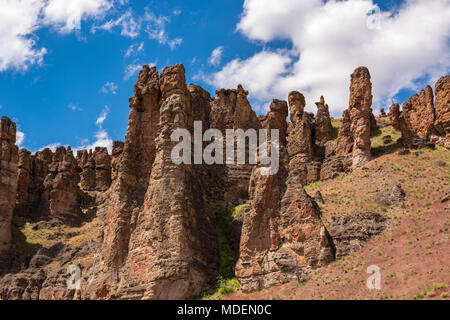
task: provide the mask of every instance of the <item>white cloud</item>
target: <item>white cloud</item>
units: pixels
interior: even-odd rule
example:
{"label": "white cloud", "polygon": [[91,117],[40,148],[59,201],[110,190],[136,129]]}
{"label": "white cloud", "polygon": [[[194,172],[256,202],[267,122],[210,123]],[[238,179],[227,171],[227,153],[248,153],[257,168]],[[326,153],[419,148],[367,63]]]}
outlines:
{"label": "white cloud", "polygon": [[172,9],[172,14],[176,16],[180,15],[182,12],[180,9],[174,9],[173,11]]}
{"label": "white cloud", "polygon": [[81,20],[87,17],[93,17],[95,18],[101,16],[112,7],[112,3],[107,0],[48,0],[48,4],[44,9],[44,20],[47,24],[56,26],[59,32],[63,33],[67,33],[80,28]]}
{"label": "white cloud", "polygon": [[[245,60],[235,59],[224,66],[221,71],[207,77],[207,82],[217,87],[233,87],[240,82],[250,90],[251,96],[259,105],[272,98],[286,99],[289,91],[298,90],[305,94],[309,108],[315,111],[314,102],[323,94],[334,116],[340,115],[348,104],[350,75],[355,68],[361,65],[367,66],[371,70],[375,107],[385,107],[394,95],[404,88],[417,89],[417,80],[424,78],[431,83],[450,70],[450,0],[407,0],[398,8],[396,13],[382,11],[379,15],[368,17],[367,13],[376,8],[371,0],[334,1],[306,0],[281,0],[276,2],[269,0],[245,0],[243,16],[236,28],[250,39],[267,43],[274,40],[287,39],[292,43],[292,50],[271,52],[266,49]],[[378,21],[379,27],[374,29],[367,21],[374,18]]]}
{"label": "white cloud", "polygon": [[135,20],[132,14],[131,10],[129,10],[121,16],[115,20],[110,20],[103,24],[99,26],[92,25],[91,32],[94,33],[99,29],[104,30],[111,32],[113,28],[117,27],[121,27],[121,35],[124,36],[134,38],[139,35],[140,27],[140,23]]}
{"label": "white cloud", "polygon": [[271,88],[276,84],[277,80],[287,72],[290,61],[290,57],[282,53],[263,51],[256,54],[250,58],[245,60],[235,59],[224,66],[220,72],[215,73],[210,76],[202,76],[203,80],[208,83],[217,87],[234,88],[239,84],[243,85],[245,89],[250,91],[251,95],[261,102],[274,98],[274,93]]}
{"label": "white cloud", "polygon": [[142,42],[138,45],[139,44],[134,44],[130,45],[128,49],[127,49],[125,53],[125,57],[129,57],[133,54],[137,53],[143,50],[144,46],[144,42]]}
{"label": "white cloud", "polygon": [[129,64],[125,69],[124,80],[128,80],[129,79],[142,68],[142,65],[138,64]]}
{"label": "white cloud", "polygon": [[96,121],[96,125],[98,125],[101,129],[101,127],[103,123],[106,119],[110,111],[109,107],[107,106],[105,106],[102,110],[100,116],[98,117]]}
{"label": "white cloud", "polygon": [[109,107],[105,106],[102,110],[99,116],[96,121],[96,125],[100,128],[95,134],[94,137],[95,139],[93,143],[89,143],[89,140],[83,140],[81,146],[74,148],[74,152],[85,149],[86,150],[95,149],[95,147],[106,147],[111,154],[113,141],[109,136],[108,132],[102,128],[102,126],[108,115],[110,111]]}
{"label": "white cloud", "polygon": [[223,51],[223,46],[219,46],[213,50],[209,59],[208,60],[209,63],[214,66],[219,66],[221,62]]}
{"label": "white cloud", "polygon": [[16,136],[16,145],[20,146],[24,143],[25,139],[25,134],[22,132],[18,130],[17,129]]}
{"label": "white cloud", "polygon": [[100,93],[101,92],[105,94],[111,93],[112,94],[117,94],[117,89],[118,89],[117,85],[113,82],[108,82],[103,85],[104,86],[100,89]]}
{"label": "white cloud", "polygon": [[166,29],[166,25],[170,22],[170,18],[166,16],[161,15],[157,16],[152,12],[147,9],[144,15],[143,19],[146,24],[145,31],[148,35],[150,39],[157,40],[161,44],[168,45],[174,51],[175,47],[181,44],[183,40],[180,38],[173,38],[175,39],[170,38]]}
{"label": "white cloud", "polygon": [[[124,80],[128,80],[132,77],[139,71],[142,69],[143,64],[131,64],[127,66],[124,71]],[[156,63],[152,62],[147,64],[151,67],[152,67],[156,65]]]}
{"label": "white cloud", "polygon": [[108,0],[0,0],[0,72],[10,69],[23,70],[27,70],[29,66],[42,64],[44,56],[47,52],[46,48],[38,48],[37,43],[38,39],[35,33],[40,29],[47,26],[53,27],[61,33],[67,33],[79,28],[81,20],[89,18],[99,18],[112,7],[112,3]]}
{"label": "white cloud", "polygon": [[68,108],[75,112],[76,111],[83,111],[83,109],[74,104],[70,104],[69,103]]}
{"label": "white cloud", "polygon": [[32,34],[39,28],[39,15],[44,4],[44,0],[0,0],[0,72],[9,69],[26,70],[30,65],[37,64],[41,64],[44,56],[48,51],[44,48],[36,48],[36,37]]}
{"label": "white cloud", "polygon": [[55,142],[57,143],[53,143],[40,148],[38,151],[41,151],[48,148],[49,149],[53,152],[55,152],[58,147],[62,146],[63,145],[59,142]]}
{"label": "white cloud", "polygon": [[113,141],[109,136],[108,132],[104,129],[100,129],[100,130],[96,132],[94,136],[95,140],[93,143],[89,144],[84,144],[74,149],[74,152],[77,152],[79,150],[93,150],[97,147],[105,147],[107,148],[109,153],[113,152],[112,151],[112,147]]}

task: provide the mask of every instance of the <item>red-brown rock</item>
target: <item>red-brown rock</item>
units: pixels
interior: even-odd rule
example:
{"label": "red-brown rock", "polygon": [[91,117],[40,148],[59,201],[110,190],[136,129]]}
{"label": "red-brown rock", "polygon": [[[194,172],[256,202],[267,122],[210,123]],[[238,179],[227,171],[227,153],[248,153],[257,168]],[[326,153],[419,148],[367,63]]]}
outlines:
{"label": "red-brown rock", "polygon": [[[320,213],[318,208],[304,190],[297,171],[288,165],[288,154],[284,145],[280,143],[280,168],[277,174],[268,176],[260,174],[264,167],[260,164],[253,169],[249,187],[250,201],[250,210],[244,214],[240,248],[240,256],[236,266],[236,275],[244,292],[259,290],[290,281],[303,279],[311,267],[318,266],[332,260],[333,256],[327,232],[320,220]],[[287,108],[272,108],[266,119],[277,119],[277,121],[266,121],[266,129],[284,129],[286,125],[279,122],[286,117]],[[294,118],[293,122],[297,122],[299,118]]]}
{"label": "red-brown rock", "polygon": [[16,124],[5,116],[0,119],[0,203],[0,251],[8,249],[10,245],[11,237],[11,225],[17,189],[18,171],[18,163],[19,159],[18,152],[18,148],[15,144],[16,140]]}

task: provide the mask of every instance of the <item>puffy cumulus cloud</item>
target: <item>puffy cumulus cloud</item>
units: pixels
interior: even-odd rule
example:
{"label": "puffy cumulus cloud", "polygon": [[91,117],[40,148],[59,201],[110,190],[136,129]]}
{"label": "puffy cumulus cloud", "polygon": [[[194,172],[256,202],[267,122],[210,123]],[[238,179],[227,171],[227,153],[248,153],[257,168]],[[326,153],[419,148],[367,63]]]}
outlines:
{"label": "puffy cumulus cloud", "polygon": [[44,56],[47,52],[47,48],[39,48],[37,44],[37,39],[35,32],[39,29],[46,26],[55,27],[60,33],[67,33],[79,28],[81,19],[100,17],[114,5],[110,0],[0,0],[0,72],[10,69],[25,70],[31,65],[43,63]]}
{"label": "puffy cumulus cloud", "polygon": [[39,17],[41,10],[45,3],[43,0],[0,0],[0,72],[10,68],[21,70],[26,70],[30,65],[42,63],[43,58],[47,51],[45,48],[36,48],[36,39],[32,33],[39,28]]}
{"label": "puffy cumulus cloud", "polygon": [[[348,102],[350,75],[355,68],[361,65],[367,66],[371,72],[375,107],[384,107],[402,89],[418,89],[418,79],[424,80],[431,83],[448,72],[450,65],[450,0],[407,0],[394,12],[379,11],[371,0],[334,1],[306,0],[302,1],[290,0],[281,0],[276,2],[269,0],[246,0],[244,4],[244,12],[236,28],[250,39],[265,43],[280,39],[289,39],[292,44],[292,50],[271,52],[266,49],[245,60],[236,59],[230,62],[219,71],[207,77],[207,82],[217,87],[231,87],[240,82],[250,90],[251,96],[258,105],[274,97],[286,99],[289,91],[298,89],[305,94],[310,109],[320,96],[324,95],[334,116],[340,115],[347,106]],[[370,15],[371,10],[377,14]]]}
{"label": "puffy cumulus cloud", "polygon": [[80,27],[81,20],[88,17],[97,17],[102,15],[112,7],[112,2],[105,0],[48,0],[48,4],[44,9],[44,20],[47,24],[56,26],[60,33],[68,33],[75,29],[79,29]]}
{"label": "puffy cumulus cloud", "polygon": [[252,97],[260,102],[268,100],[274,97],[273,87],[280,78],[288,71],[288,67],[291,60],[288,54],[283,51],[278,52],[262,51],[245,60],[235,59],[225,65],[222,70],[211,75],[201,75],[198,77],[207,83],[216,87],[235,88],[238,84],[242,84],[246,90],[250,92]]}
{"label": "puffy cumulus cloud", "polygon": [[16,143],[19,147],[22,146],[25,140],[25,134],[22,132],[18,130],[17,129],[16,136]]}
{"label": "puffy cumulus cloud", "polygon": [[219,46],[213,50],[209,59],[208,60],[209,63],[214,66],[219,66],[221,62],[223,51],[223,46]]}

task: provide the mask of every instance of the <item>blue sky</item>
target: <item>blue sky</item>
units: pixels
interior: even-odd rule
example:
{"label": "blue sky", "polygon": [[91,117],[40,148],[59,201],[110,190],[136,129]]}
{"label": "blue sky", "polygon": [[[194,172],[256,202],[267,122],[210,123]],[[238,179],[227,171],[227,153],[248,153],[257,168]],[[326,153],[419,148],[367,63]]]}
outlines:
{"label": "blue sky", "polygon": [[[37,10],[24,13],[20,31],[14,30],[18,23],[10,22],[0,12],[0,27],[11,31],[0,44],[0,113],[15,120],[24,137],[21,145],[33,151],[49,145],[70,145],[75,148],[99,145],[110,146],[111,140],[124,140],[129,109],[128,98],[132,96],[139,66],[143,64],[155,64],[160,71],[166,66],[181,62],[185,64],[187,81],[199,84],[212,93],[219,87],[233,87],[240,81],[249,89],[251,102],[258,114],[266,111],[268,101],[272,98],[286,99],[289,89],[297,89],[306,93],[309,109],[322,93],[325,97],[334,115],[339,115],[345,107],[348,83],[351,70],[362,64],[373,65],[374,73],[384,80],[373,87],[380,89],[374,107],[388,107],[387,103],[393,96],[401,103],[424,84],[448,72],[449,25],[442,18],[449,6],[449,1],[434,0],[436,7],[443,6],[444,11],[436,13],[436,29],[444,27],[444,32],[431,40],[424,36],[422,41],[430,41],[431,52],[425,52],[430,61],[425,63],[418,52],[405,59],[393,55],[384,57],[386,65],[376,55],[365,61],[366,54],[362,50],[348,62],[344,41],[352,44],[360,34],[348,34],[340,40],[340,34],[331,37],[320,30],[332,29],[322,17],[329,17],[330,22],[341,17],[340,1],[328,4],[315,0],[306,0],[300,5],[291,0],[279,1],[279,6],[275,11],[261,1],[209,1],[89,0],[65,0],[66,5],[57,4],[60,0],[0,0],[1,7],[9,9],[12,15],[26,5]],[[406,32],[405,24],[414,18],[414,5],[419,6],[421,1],[415,0],[408,3],[393,0],[375,1],[360,0],[355,2],[355,11],[348,19],[360,23],[361,10],[366,10],[368,5],[378,5],[380,10],[381,29],[367,31],[375,43],[395,31]],[[317,23],[319,35],[336,47],[336,65],[346,65],[345,69],[329,71],[331,76],[311,77],[308,73],[319,74],[320,69],[309,56],[321,56],[321,51],[331,52],[302,35],[315,31]],[[308,10],[317,14],[317,19],[300,26],[302,5],[309,5]],[[330,69],[332,58],[323,55],[324,69]],[[409,44],[423,52],[422,42]],[[386,79],[392,80],[392,90],[384,86]],[[411,72],[404,72],[409,64],[416,69]],[[417,60],[424,62],[418,68]],[[399,63],[398,59],[410,61]],[[297,11],[298,16],[290,16]],[[331,99],[327,99],[327,89]],[[336,23],[345,24],[345,20]]]}

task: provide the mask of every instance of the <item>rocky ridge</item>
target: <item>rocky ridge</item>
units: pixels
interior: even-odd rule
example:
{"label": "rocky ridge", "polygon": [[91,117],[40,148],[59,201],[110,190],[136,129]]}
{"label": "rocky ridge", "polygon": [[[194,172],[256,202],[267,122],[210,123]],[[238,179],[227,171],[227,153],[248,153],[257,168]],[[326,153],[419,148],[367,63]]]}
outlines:
{"label": "rocky ridge", "polygon": [[[0,261],[20,262],[20,271],[12,274],[6,266],[0,272],[0,299],[183,299],[198,296],[218,278],[220,270],[214,207],[226,207],[246,203],[245,215],[235,225],[233,246],[237,251],[235,273],[244,292],[258,290],[294,280],[304,280],[312,270],[363,246],[370,237],[384,230],[383,219],[366,213],[335,221],[329,232],[322,221],[319,204],[304,191],[304,186],[320,180],[332,179],[343,173],[362,168],[371,158],[370,135],[379,127],[372,111],[372,87],[369,70],[364,67],[357,68],[351,76],[349,107],[344,113],[337,139],[333,139],[332,124],[328,106],[322,96],[317,104],[317,115],[305,112],[305,97],[295,90],[289,94],[287,101],[273,99],[268,115],[257,117],[247,98],[248,92],[240,85],[234,90],[217,90],[215,99],[198,85],[186,85],[184,65],[165,67],[161,75],[155,67],[144,66],[139,75],[130,104],[129,120],[125,142],[114,142],[111,156],[105,148],[78,151],[75,159],[70,147],[60,147],[54,152],[46,149],[33,154],[15,146],[15,124],[5,117],[1,121],[2,160],[0,170],[0,241]],[[193,133],[195,121],[202,121],[202,132],[213,128],[225,133],[227,129],[278,129],[280,134],[280,168],[275,175],[261,175],[265,167],[260,161],[256,164],[175,165],[170,158],[175,143],[170,139],[174,129],[183,128]],[[401,112],[398,106],[391,108],[390,115],[394,126],[402,132],[402,143],[408,146],[418,137],[424,141],[437,140],[445,144],[448,139],[449,76],[441,78],[436,85],[436,109],[431,87],[406,102]],[[85,226],[97,218],[101,233],[91,239],[73,247],[60,242],[51,246],[32,249],[25,258],[18,257],[17,240],[11,238],[13,214],[18,223],[33,223],[33,228],[60,228]],[[88,257],[84,266],[80,290],[66,290],[67,267],[72,261]],[[418,121],[421,111],[428,115]],[[290,112],[291,123],[285,121]],[[57,269],[49,266],[59,262]]]}

